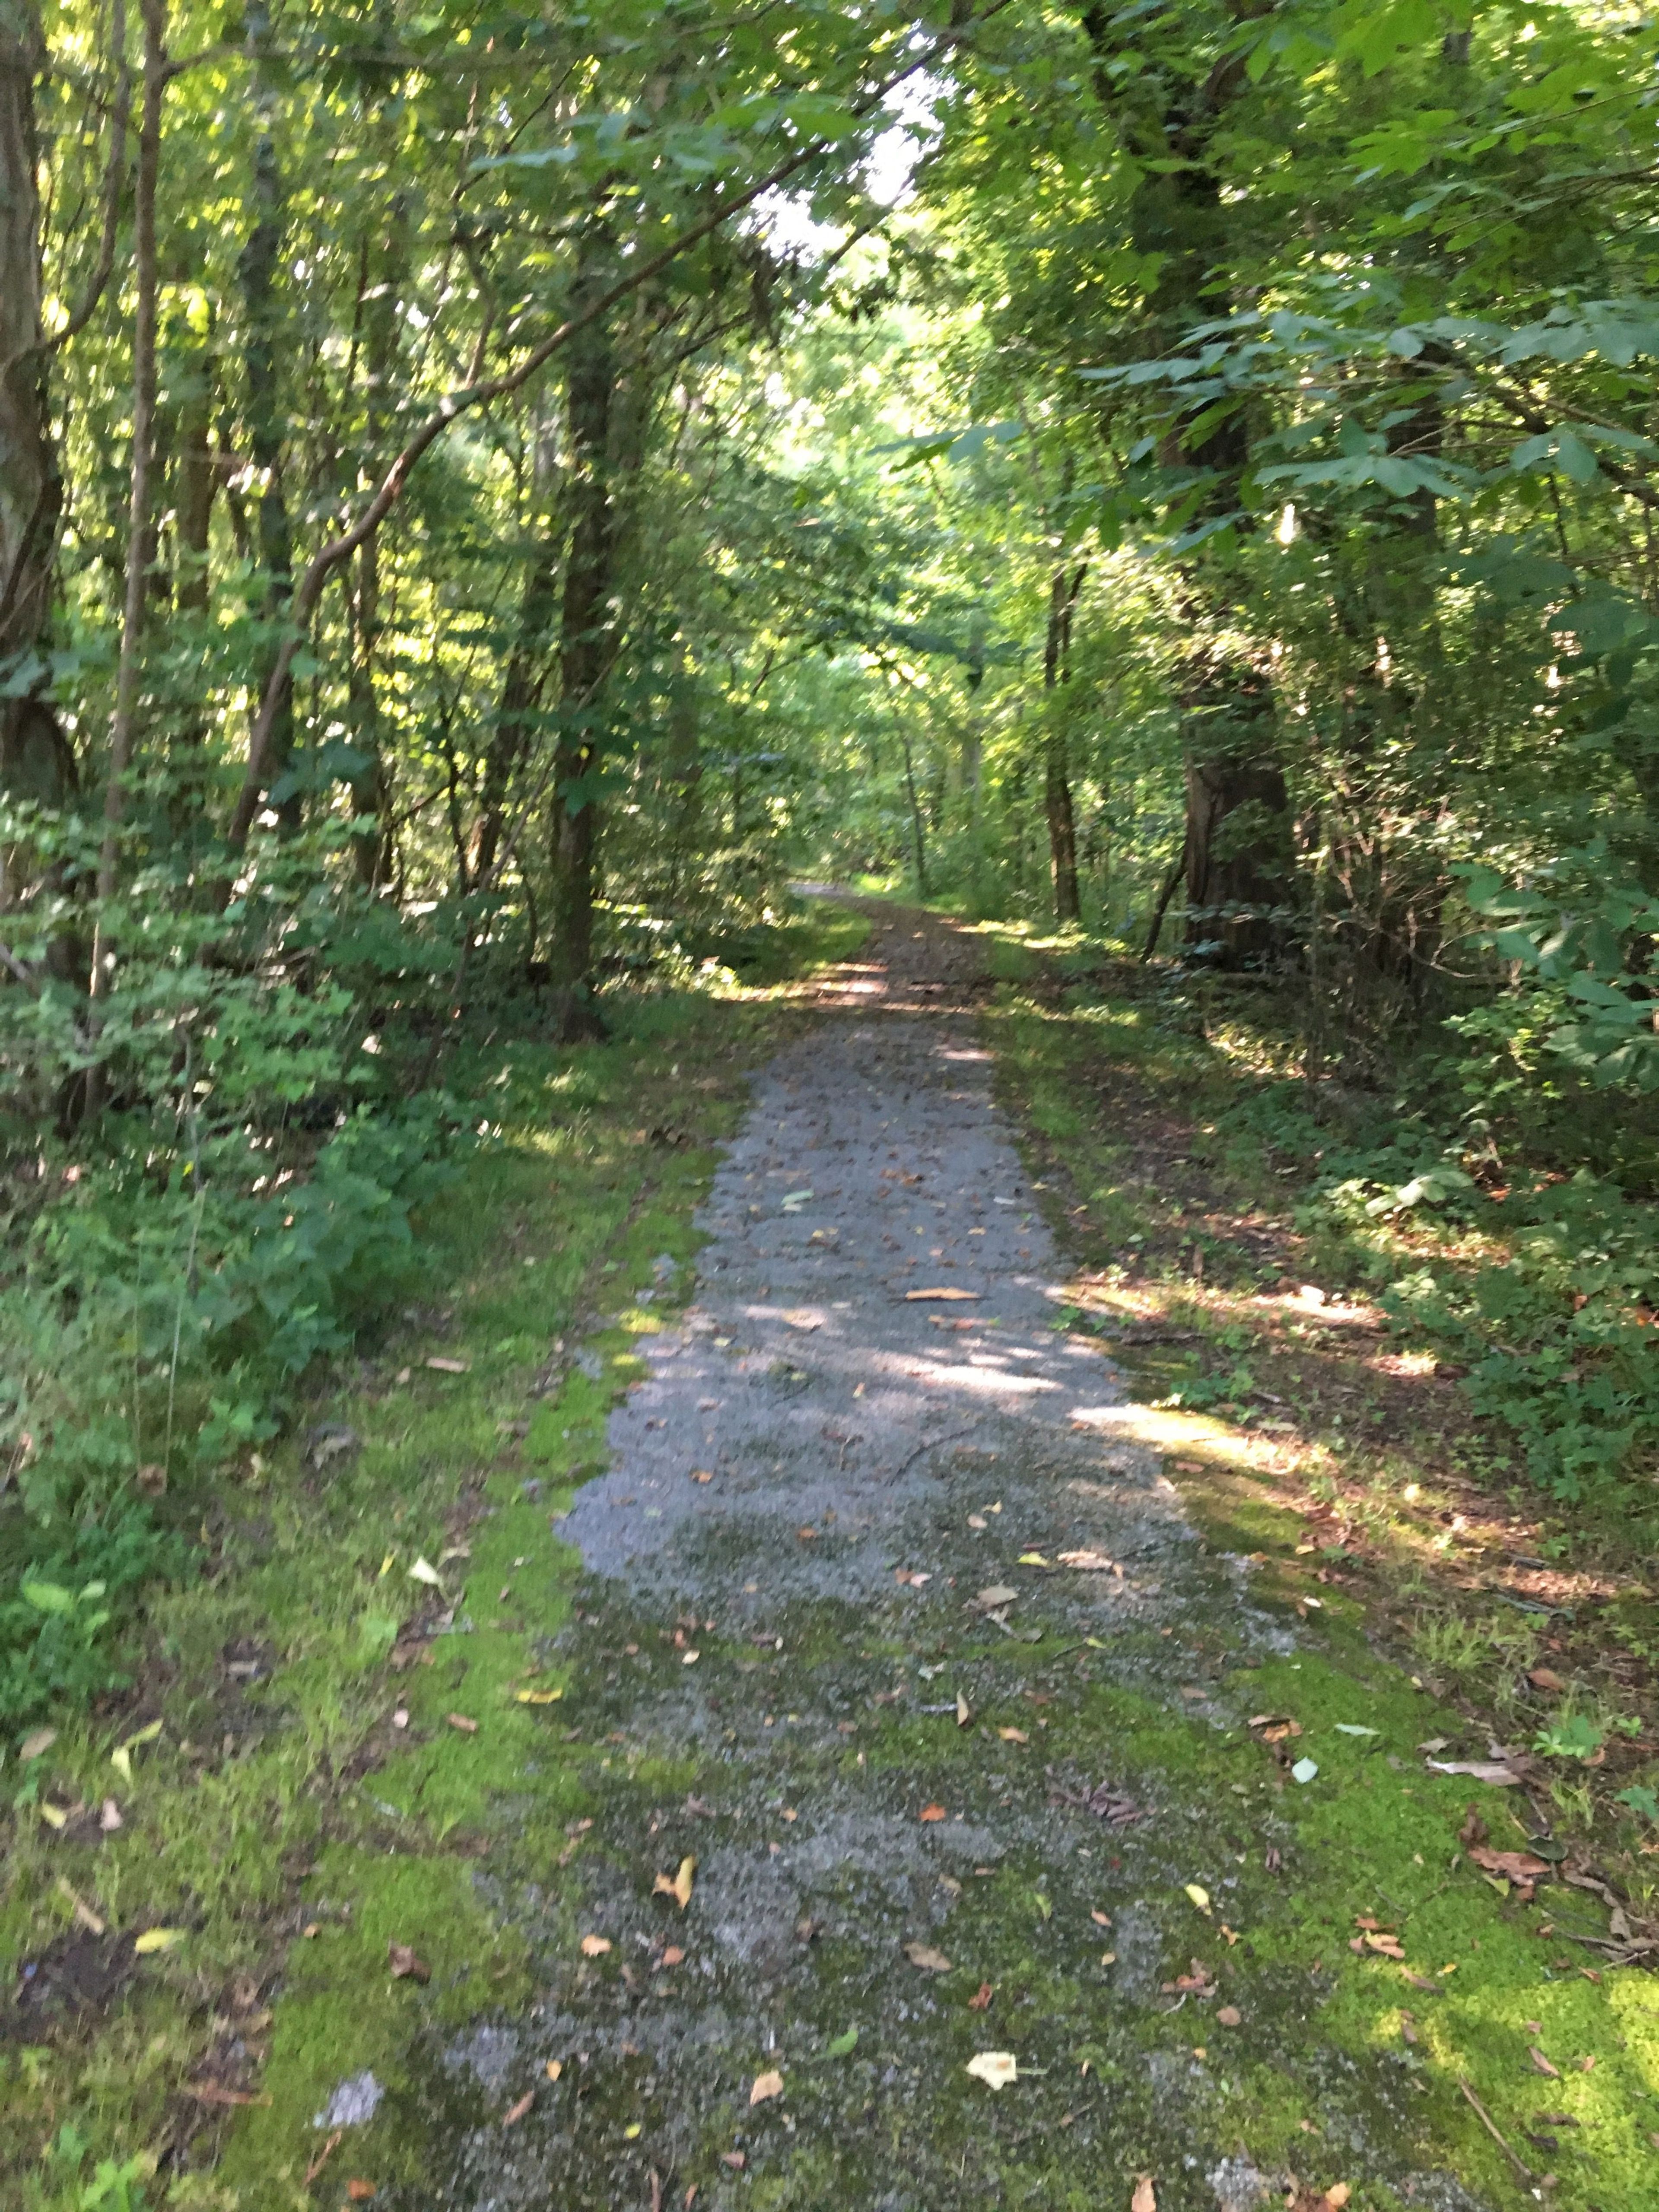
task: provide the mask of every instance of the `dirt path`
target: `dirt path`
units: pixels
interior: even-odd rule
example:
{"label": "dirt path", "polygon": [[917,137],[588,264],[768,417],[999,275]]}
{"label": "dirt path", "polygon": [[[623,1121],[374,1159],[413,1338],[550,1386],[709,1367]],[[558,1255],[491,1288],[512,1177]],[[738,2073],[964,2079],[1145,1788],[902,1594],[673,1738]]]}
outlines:
{"label": "dirt path", "polygon": [[[592,1751],[556,1889],[478,1880],[531,1946],[540,2002],[433,2040],[408,2090],[408,2124],[430,2140],[423,2189],[383,2189],[383,2203],[453,2207],[915,2212],[988,2205],[1128,2209],[1138,2176],[1152,2176],[1158,2212],[1346,2202],[1323,2191],[1364,2177],[1363,2204],[1476,2205],[1425,2142],[1412,2051],[1339,2045],[1322,2032],[1323,1961],[1299,1958],[1285,1778],[1245,1733],[1260,1667],[1296,1668],[1300,1623],[1251,1601],[1248,1564],[1206,1552],[1154,1455],[1121,1434],[1121,1391],[1097,1351],[1064,1327],[1059,1265],[993,1090],[972,1008],[980,985],[975,942],[928,918],[884,908],[864,957],[827,986],[823,1025],[769,1066],[710,1196],[692,1301],[642,1345],[652,1373],[611,1421],[612,1468],[582,1489],[563,1527],[589,1571],[553,1655],[573,1671],[562,1707]],[[982,2052],[1012,2054],[1020,2078],[998,2090],[966,2070]],[[659,1889],[685,1867],[689,1907]]]}

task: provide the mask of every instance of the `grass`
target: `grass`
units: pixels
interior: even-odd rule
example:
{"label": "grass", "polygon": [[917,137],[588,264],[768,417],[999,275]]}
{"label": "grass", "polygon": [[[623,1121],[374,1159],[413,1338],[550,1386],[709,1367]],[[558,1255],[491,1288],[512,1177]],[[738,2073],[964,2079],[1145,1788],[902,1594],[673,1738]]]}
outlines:
{"label": "grass", "polygon": [[[609,1407],[641,1369],[634,1348],[696,1247],[692,1213],[745,1097],[745,1073],[790,1030],[792,979],[853,949],[867,925],[819,907],[752,949],[747,986],[621,1002],[612,1042],[569,1054],[515,1039],[451,1066],[451,1086],[477,1099],[491,1139],[422,1225],[426,1286],[389,1334],[319,1383],[305,1428],[201,1501],[201,1571],[149,1605],[135,1692],[111,1711],[59,1716],[48,1748],[5,1766],[0,1954],[21,1995],[0,2057],[0,2206],[50,2209],[98,2202],[100,2162],[135,2186],[179,2207],[303,2202],[305,2155],[294,2124],[337,2079],[343,2052],[390,2066],[411,2013],[457,2021],[519,1990],[522,1948],[480,1894],[492,1806],[513,1792],[527,1806],[523,1860],[532,1875],[556,1873],[579,1793],[565,1753],[565,1716],[537,1648],[563,1617],[573,1566],[556,1526],[574,1482],[601,1457]],[[388,1978],[388,1944],[416,1949],[431,1980]],[[330,1452],[324,1422],[350,1432],[346,1449]]]}
{"label": "grass", "polygon": [[[1304,2208],[1346,2181],[1354,2212],[1398,2212],[1407,2199],[1352,2159],[1357,2142],[1397,2144],[1500,2205],[1534,2191],[1566,2212],[1659,2206],[1659,1983],[1604,1957],[1605,1902],[1559,1883],[1524,1891],[1469,1858],[1471,1803],[1498,1850],[1525,1850],[1538,1831],[1523,1794],[1425,1771],[1422,1742],[1445,1735],[1462,1758],[1582,1713],[1608,1727],[1645,1694],[1641,1600],[1583,1549],[1547,1574],[1617,1586],[1571,1621],[1508,1604],[1509,1552],[1541,1557],[1560,1531],[1479,1487],[1482,1436],[1431,1373],[1390,1367],[1385,1334],[1297,1299],[1301,1280],[1359,1288],[1333,1245],[1317,1277],[1285,1212],[1276,1158],[1229,1139],[1239,1064],[1126,997],[1061,998],[1031,946],[993,938],[1008,984],[987,1017],[1005,1096],[1073,1266],[1069,1325],[1098,1334],[1140,1385],[1133,1431],[1158,1449],[1213,1552],[1255,1553],[1255,1603],[1296,1645],[1250,1666],[1226,1611],[1118,1632],[1100,1655],[1052,1632],[1029,1646],[967,1628],[935,1583],[867,1611],[822,1603],[779,1614],[779,1656],[705,1633],[697,1681],[732,1717],[725,1746],[666,1741],[631,1719],[678,1665],[662,1621],[607,1614],[552,1654],[573,1583],[557,1525],[694,1249],[691,1212],[750,1065],[789,1028],[787,969],[850,951],[862,925],[833,914],[801,928],[762,981],[721,1003],[644,1002],[616,1044],[568,1056],[499,1046],[468,1078],[501,1134],[425,1227],[431,1289],[313,1407],[361,1441],[319,1469],[299,1438],[254,1464],[207,1516],[210,1572],[155,1606],[140,1692],[94,1724],[64,1722],[11,1817],[0,1929],[61,1991],[111,1969],[107,1996],[0,2047],[1,2203],[63,2212],[131,2197],[224,2212],[344,2203],[351,2179],[419,2203],[433,2147],[500,2123],[520,2087],[460,2087],[433,2053],[465,2022],[565,2016],[599,2023],[580,2087],[594,2175],[629,2178],[609,2201],[645,2203],[672,2106],[696,2112],[699,2203],[805,2212],[910,2171],[927,2203],[1064,2208],[1127,2201],[1135,2172],[1157,2171],[1160,2212],[1211,2203],[1179,2155],[1184,2122],[1298,2179]],[[952,1970],[919,1980],[860,1920],[829,1931],[779,1991],[722,1985],[712,2045],[692,2007],[629,1982],[633,1921],[671,1927],[617,1880],[676,1859],[658,1810],[707,1790],[744,1837],[809,1838],[819,1816],[909,1822],[931,1796],[973,1818],[1042,1798],[1053,1760],[1158,1808],[1156,1822],[1057,1863],[1030,1842],[928,1905]],[[1575,1854],[1641,1904],[1645,1831],[1609,1795],[1645,1758],[1625,1735],[1615,1773],[1550,1759],[1530,1794]],[[654,2082],[608,2030],[655,2006],[684,2027],[684,2066]],[[341,2084],[368,2070],[386,2102],[308,2181],[331,2135],[313,2124]],[[1124,1684],[1166,1682],[1173,1676],[1301,1733],[1243,1727]],[[988,2105],[961,2065],[990,2044],[1045,2070]],[[926,1650],[932,1701],[966,1690],[973,1728],[884,1701]],[[740,2087],[772,2058],[775,2021],[789,2102],[749,2112]],[[614,1954],[585,1960],[578,1939],[608,1898]],[[41,1818],[112,1794],[124,1826]],[[1523,2186],[1461,2087],[1465,2083],[1535,2179]],[[148,1927],[180,1932],[135,1962],[131,1938]],[[392,1974],[392,1945],[415,1952],[428,1978]],[[1127,1992],[1137,1942],[1151,1996]],[[1177,1990],[1196,1958],[1209,1988]]]}

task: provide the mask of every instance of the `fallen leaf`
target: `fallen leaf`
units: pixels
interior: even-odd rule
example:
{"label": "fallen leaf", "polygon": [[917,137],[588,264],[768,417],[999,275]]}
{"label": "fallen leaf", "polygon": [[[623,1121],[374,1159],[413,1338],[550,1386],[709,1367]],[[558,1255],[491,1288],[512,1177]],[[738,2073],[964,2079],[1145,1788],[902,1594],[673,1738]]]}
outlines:
{"label": "fallen leaf", "polygon": [[584,1955],[590,1958],[596,1958],[610,1952],[613,1947],[611,1940],[591,1933],[581,1937],[580,1948]]}
{"label": "fallen leaf", "polygon": [[1018,1564],[1043,1567],[1047,1568],[1050,1565],[1045,1556],[1036,1551],[1028,1551],[1018,1555]]}
{"label": "fallen leaf", "polygon": [[459,1375],[470,1371],[470,1362],[448,1357],[434,1355],[428,1357],[423,1364],[427,1369],[447,1374]]}
{"label": "fallen leaf", "polygon": [[1237,2008],[1227,2004],[1218,2008],[1215,2017],[1218,2024],[1229,2027],[1236,2027],[1242,2024],[1242,2014]]}
{"label": "fallen leaf", "polygon": [[946,1972],[951,1971],[951,1962],[941,1951],[920,1941],[910,1941],[902,1945],[903,1954],[913,1966],[933,1972]]}
{"label": "fallen leaf", "polygon": [[1029,1743],[1029,1735],[1024,1732],[1016,1727],[1000,1727],[997,1733],[1001,1740],[1024,1745]]}
{"label": "fallen leaf", "polygon": [[1001,1584],[994,1584],[979,1590],[975,1601],[981,1607],[988,1611],[1000,1609],[1015,1602],[1019,1594],[1011,1587]]}
{"label": "fallen leaf", "polygon": [[1369,1931],[1364,1935],[1363,1942],[1367,1948],[1396,1961],[1403,1961],[1405,1954],[1396,1935],[1385,1931],[1376,1932]]}
{"label": "fallen leaf", "polygon": [[972,1513],[967,1518],[967,1526],[977,1531],[984,1531],[989,1524],[982,1514]]}
{"label": "fallen leaf", "polygon": [[1122,1570],[1113,1559],[1101,1552],[1089,1549],[1061,1551],[1058,1555],[1059,1564],[1078,1571],[1113,1571],[1121,1574]]}
{"label": "fallen leaf", "polygon": [[905,1293],[906,1303],[928,1300],[957,1302],[978,1300],[980,1294],[957,1287],[946,1286],[916,1289]]}
{"label": "fallen leaf", "polygon": [[319,2174],[343,2136],[343,2130],[337,2129],[329,2136],[308,2165],[304,2179],[304,2186],[308,2189]]}
{"label": "fallen leaf", "polygon": [[1097,1924],[1103,1927],[1109,1927],[1113,1924],[1111,1917],[1097,1908],[1091,1908],[1091,1918]]}
{"label": "fallen leaf", "polygon": [[1108,1951],[1101,1954],[1100,1964],[1103,1968],[1115,1963],[1117,1954],[1114,1951]]}
{"label": "fallen leaf", "polygon": [[1018,2063],[1014,2054],[1000,2051],[988,2051],[977,2054],[967,2063],[965,2071],[994,2090],[999,2090],[1014,2081],[1018,2076]]}
{"label": "fallen leaf", "polygon": [[750,2094],[749,2103],[751,2108],[767,2101],[778,2098],[783,2094],[784,2082],[781,2072],[775,2069],[764,2072],[756,2077]]}
{"label": "fallen leaf", "polygon": [[23,1738],[19,1748],[19,1761],[27,1764],[42,1756],[58,1740],[58,1731],[52,1728],[40,1728],[31,1732]]}
{"label": "fallen leaf", "polygon": [[526,2115],[532,2106],[535,2100],[536,2091],[532,2088],[525,2093],[503,2115],[501,2124],[504,2128],[514,2126]]}
{"label": "fallen leaf", "polygon": [[1551,1692],[1565,1692],[1566,1686],[1562,1677],[1553,1670],[1547,1667],[1540,1667],[1528,1671],[1527,1679],[1535,1687]]}
{"label": "fallen leaf", "polygon": [[1559,2071],[1536,2045],[1529,2046],[1528,2054],[1535,2069],[1540,2074],[1551,2078],[1560,2078]]}
{"label": "fallen leaf", "polygon": [[1375,1728],[1357,1724],[1339,1723],[1334,1724],[1337,1732],[1357,1737],[1370,1737],[1378,1735],[1381,1732]]}
{"label": "fallen leaf", "polygon": [[185,1940],[187,1930],[177,1928],[155,1927],[143,1932],[135,1940],[133,1948],[136,1955],[147,1955],[173,1948]]}
{"label": "fallen leaf", "polygon": [[1318,1764],[1310,1758],[1305,1757],[1295,1762],[1291,1770],[1292,1777],[1299,1784],[1305,1785],[1316,1778],[1319,1771]]}
{"label": "fallen leaf", "polygon": [[963,1693],[957,1692],[956,1711],[957,1723],[959,1728],[966,1728],[971,1723],[974,1715]]}
{"label": "fallen leaf", "polygon": [[701,1484],[707,1484],[713,1480],[713,1470],[693,1468],[690,1472],[690,1479]]}
{"label": "fallen leaf", "polygon": [[816,1194],[810,1188],[804,1188],[784,1195],[780,1202],[781,1210],[793,1212],[812,1199]]}
{"label": "fallen leaf", "polygon": [[410,1978],[423,1985],[430,1980],[430,1968],[411,1947],[393,1941],[388,1944],[388,1959],[392,1978]]}
{"label": "fallen leaf", "polygon": [[460,1732],[471,1735],[477,1733],[479,1723],[474,1719],[456,1712],[451,1712],[446,1716],[447,1723],[451,1727]]}
{"label": "fallen leaf", "polygon": [[1130,2212],[1158,2212],[1156,2196],[1152,2178],[1147,2175],[1141,2175],[1137,2178],[1131,2202]]}
{"label": "fallen leaf", "polygon": [[786,1310],[781,1316],[787,1325],[799,1332],[809,1333],[823,1326],[823,1316],[811,1310]]}
{"label": "fallen leaf", "polygon": [[438,1570],[422,1557],[417,1557],[407,1571],[409,1577],[428,1586],[442,1589],[443,1583]]}
{"label": "fallen leaf", "polygon": [[665,1948],[661,1956],[661,1964],[665,1967],[673,1967],[683,1962],[686,1954],[682,1947],[672,1945]]}
{"label": "fallen leaf", "polygon": [[42,1801],[39,1808],[42,1818],[56,1830],[61,1830],[67,1825],[68,1813],[63,1808],[51,1802]]}
{"label": "fallen leaf", "polygon": [[688,1856],[683,1858],[674,1876],[659,1872],[655,1878],[653,1894],[666,1894],[675,1899],[683,1912],[687,1909],[692,1894],[696,1861],[695,1856]]}
{"label": "fallen leaf", "polygon": [[1338,2183],[1326,2191],[1324,2201],[1332,2212],[1343,2212],[1343,2209],[1349,2203],[1352,2193],[1350,2186],[1347,2183]]}
{"label": "fallen leaf", "polygon": [[689,1666],[697,1663],[700,1658],[700,1651],[695,1648],[686,1650],[681,1656],[681,1662],[683,1666]]}
{"label": "fallen leaf", "polygon": [[922,1808],[918,1817],[924,1824],[942,1821],[948,1818],[946,1808],[937,1803],[930,1803]]}
{"label": "fallen leaf", "polygon": [[346,2193],[348,2199],[353,2202],[365,2202],[374,2198],[376,2194],[376,2185],[365,2179],[356,2178],[347,2180]]}
{"label": "fallen leaf", "polygon": [[1476,1807],[1470,1805],[1466,1809],[1466,1819],[1458,1832],[1458,1840],[1466,1846],[1486,1844],[1489,1838],[1489,1832]]}
{"label": "fallen leaf", "polygon": [[1548,1863],[1524,1851],[1499,1851],[1478,1844],[1468,1848],[1468,1855],[1472,1863],[1490,1873],[1502,1875],[1519,1884],[1528,1884],[1553,1870]]}
{"label": "fallen leaf", "polygon": [[740,2151],[732,2151],[720,2154],[722,2162],[733,2170],[739,2171],[744,2169],[746,2162],[745,2154]]}
{"label": "fallen leaf", "polygon": [[1194,1883],[1184,1885],[1185,1893],[1196,1908],[1207,1916],[1212,1915],[1212,1903],[1207,1891],[1202,1886]]}
{"label": "fallen leaf", "polygon": [[103,1800],[100,1819],[100,1826],[102,1832],[108,1833],[120,1830],[124,1825],[123,1817],[117,1802],[112,1797],[107,1796]]}
{"label": "fallen leaf", "polygon": [[547,2078],[550,2081],[556,2082],[561,2078],[562,2069],[562,2062],[556,2057],[546,2061],[544,2070]]}
{"label": "fallen leaf", "polygon": [[516,1701],[525,1705],[545,1705],[562,1699],[564,1693],[562,1686],[551,1688],[523,1688],[515,1692]]}
{"label": "fallen leaf", "polygon": [[1519,1786],[1522,1778],[1505,1764],[1492,1761],[1444,1762],[1431,1759],[1426,1762],[1430,1771],[1448,1775],[1463,1775],[1495,1786]]}
{"label": "fallen leaf", "polygon": [[993,1985],[987,1982],[982,1982],[976,1991],[967,2000],[968,2008],[981,2012],[988,2009],[994,1995]]}

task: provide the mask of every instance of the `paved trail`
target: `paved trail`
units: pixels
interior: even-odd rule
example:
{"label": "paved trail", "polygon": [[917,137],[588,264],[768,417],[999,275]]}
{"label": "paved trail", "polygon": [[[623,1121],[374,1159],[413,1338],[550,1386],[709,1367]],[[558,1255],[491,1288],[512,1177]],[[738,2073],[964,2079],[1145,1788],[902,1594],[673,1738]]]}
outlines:
{"label": "paved trail", "polygon": [[[525,2018],[485,2020],[431,2051],[427,2106],[441,2116],[425,2202],[471,2208],[766,2207],[771,2212],[939,2212],[971,2205],[1127,2209],[1139,2173],[1156,2175],[1158,2212],[1237,2212],[1267,2197],[1247,2140],[1264,2074],[1320,2120],[1322,2161],[1395,2180],[1444,2212],[1474,2203],[1445,2175],[1414,2172],[1400,2055],[1359,2063],[1322,2045],[1319,1983],[1221,1944],[1220,1924],[1254,1925],[1282,1837],[1273,1805],[1212,1800],[1174,1734],[1242,1718],[1229,1670],[1291,1646],[1295,1625],[1252,1605],[1244,1564],[1206,1553],[1154,1455],[1121,1434],[1121,1391],[1099,1353],[1062,1326],[1056,1258],[991,1087],[991,1062],[975,1020],[977,947],[938,922],[883,908],[869,946],[828,990],[823,1025],[769,1066],[710,1195],[693,1300],[646,1347],[652,1374],[612,1420],[613,1468],[582,1490],[564,1528],[590,1572],[558,1650],[576,1671],[568,1705],[593,1746],[587,1828],[560,1896],[501,1890],[496,1902],[526,1925],[545,1996]],[[964,2071],[980,2052],[1011,2052],[1030,2075],[997,2092]],[[652,1887],[695,1857],[688,1911]],[[1249,2015],[1231,2045],[1215,2000],[1237,1993]],[[503,2130],[501,2106],[534,2087],[535,2106]],[[1172,1990],[1201,1948],[1210,1986]],[[1200,1923],[1182,1885],[1206,1882],[1212,1915]]]}

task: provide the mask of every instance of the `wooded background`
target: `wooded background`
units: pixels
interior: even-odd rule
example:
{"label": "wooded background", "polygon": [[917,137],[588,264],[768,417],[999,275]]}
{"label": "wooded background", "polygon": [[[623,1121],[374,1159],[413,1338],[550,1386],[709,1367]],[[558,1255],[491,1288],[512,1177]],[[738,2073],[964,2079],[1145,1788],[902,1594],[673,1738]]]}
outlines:
{"label": "wooded background", "polygon": [[606,993],[680,984],[741,955],[801,871],[896,880],[972,915],[1045,918],[1085,942],[1275,994],[1297,1080],[1372,1098],[1384,1127],[1322,1188],[1350,1209],[1464,1211],[1502,1194],[1529,1254],[1456,1295],[1429,1277],[1397,1295],[1481,1337],[1480,1402],[1522,1426],[1530,1473],[1563,1495],[1639,1475],[1659,1434],[1651,1348],[1656,1038],[1648,969],[1659,923],[1655,26],[1634,9],[1396,0],[1132,0],[1130,6],[617,3],[602,11],[98,0],[0,0],[0,1085],[4,1093],[0,1454],[17,1554],[106,1582],[148,1556],[140,1470],[216,1467],[270,1432],[286,1389],[393,1280],[417,1201],[468,1130],[443,1088],[446,1040],[483,1021],[574,1041],[603,1034]]}

